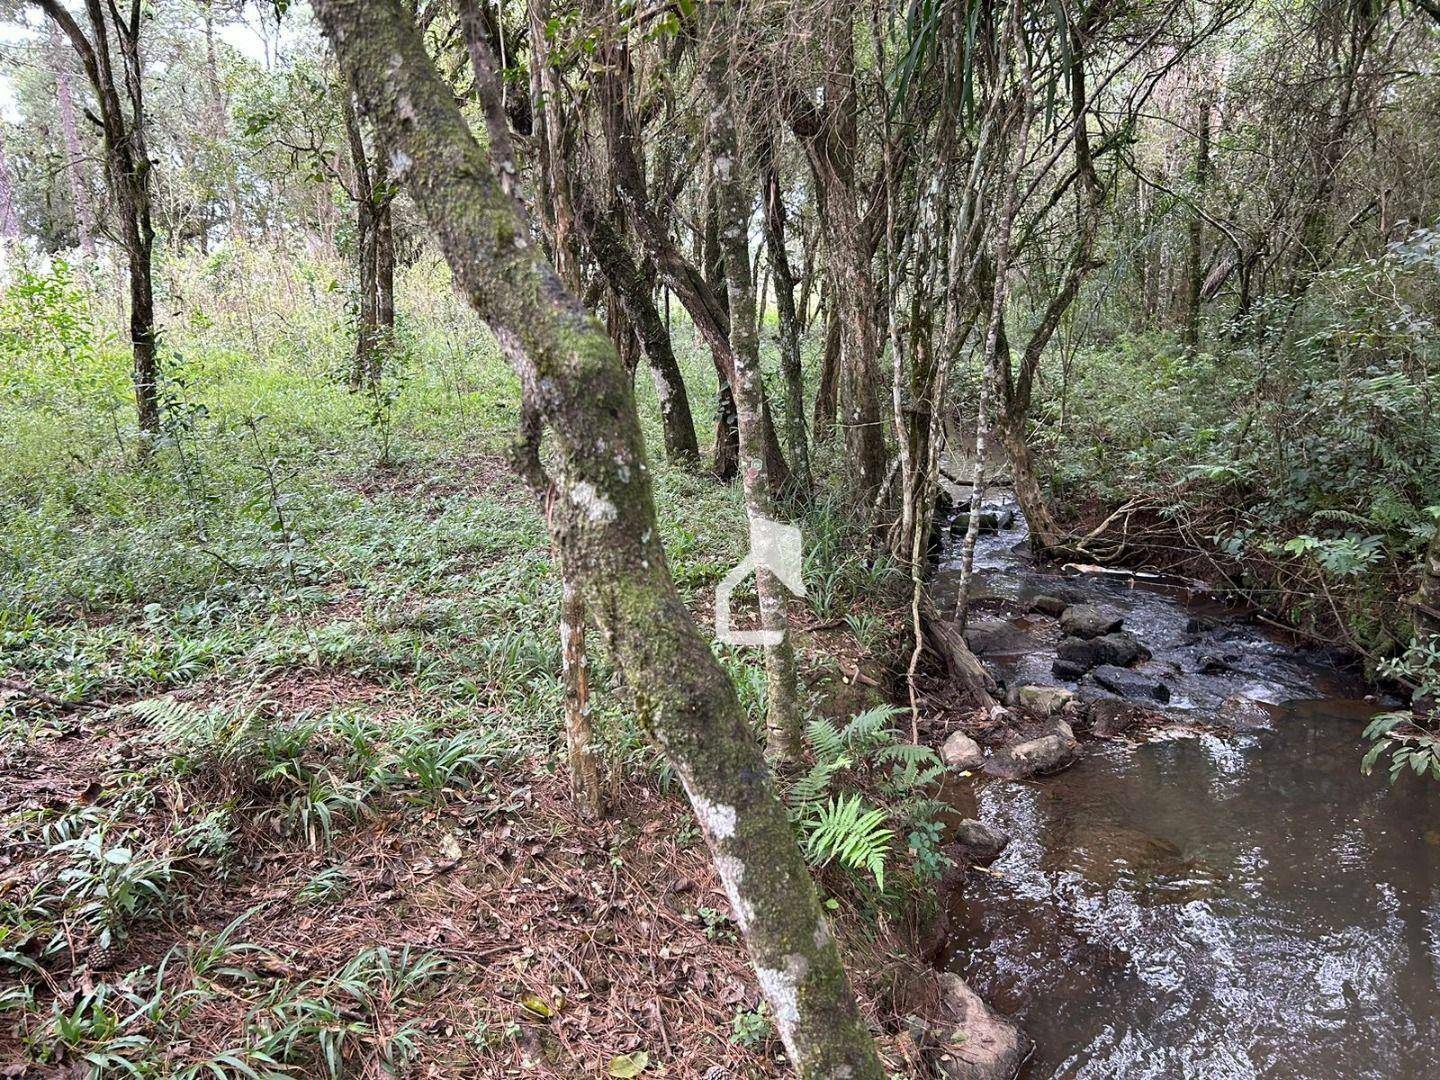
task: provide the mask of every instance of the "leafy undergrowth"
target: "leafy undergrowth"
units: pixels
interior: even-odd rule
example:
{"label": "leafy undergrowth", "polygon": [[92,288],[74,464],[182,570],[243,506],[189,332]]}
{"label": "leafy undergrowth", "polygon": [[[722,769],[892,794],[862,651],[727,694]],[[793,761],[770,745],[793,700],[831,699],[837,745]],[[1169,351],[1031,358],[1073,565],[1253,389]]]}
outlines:
{"label": "leafy undergrowth", "polygon": [[[59,271],[0,302],[16,351],[0,393],[0,1070],[26,1076],[271,1077],[582,1075],[768,1076],[786,1069],[690,810],[634,722],[626,691],[591,634],[592,724],[610,785],[610,818],[595,826],[576,820],[565,792],[557,582],[539,513],[502,459],[515,422],[513,382],[496,350],[420,266],[406,269],[405,294],[445,335],[405,327],[374,395],[338,390],[350,337],[334,310],[285,300],[308,293],[279,287],[241,303],[203,275],[189,283],[208,313],[167,335],[165,434],[144,446],[126,419],[124,354],[84,317],[87,297]],[[916,1074],[893,986],[915,967],[890,949],[909,897],[938,873],[930,752],[907,746],[877,692],[896,627],[893,565],[867,556],[841,502],[822,501],[805,514],[807,602],[792,613],[813,707],[812,762],[785,781],[789,807],[896,1072]],[[653,461],[660,528],[673,576],[699,617],[748,536],[738,489]],[[759,732],[765,684],[758,656],[717,648]],[[259,356],[243,348],[256,305],[278,307],[261,322],[289,328]],[[687,351],[692,397],[703,401],[712,365]],[[652,392],[641,386],[644,424],[657,430]],[[753,617],[754,593],[735,594],[739,618]]]}
{"label": "leafy undergrowth", "polygon": [[1440,370],[1434,325],[1440,262],[1440,232],[1419,227],[1373,260],[1320,273],[1302,297],[1272,299],[1234,326],[1234,339],[1197,352],[1155,331],[1123,335],[1069,358],[1050,358],[1031,433],[1057,494],[1056,503],[1082,537],[1104,524],[1104,542],[1123,541],[1127,559],[1213,578],[1302,630],[1378,657],[1403,653],[1412,635],[1412,612],[1403,599],[1415,587],[1414,570],[1440,518],[1440,443],[1434,425]]}
{"label": "leafy undergrowth", "polygon": [[[31,743],[7,751],[0,776],[7,830],[0,902],[6,928],[0,962],[17,979],[2,996],[9,1036],[0,1040],[0,1059],[92,1075],[216,1076],[415,1075],[622,1075],[648,1061],[673,1076],[779,1076],[785,1069],[717,879],[684,802],[640,777],[614,793],[615,817],[595,827],[579,821],[548,762],[475,734],[406,722],[413,700],[371,684],[314,673],[240,707],[165,697],[108,711],[52,716],[36,726]],[[859,908],[849,900],[832,902],[854,969],[878,973],[870,993],[880,997],[905,964],[878,957]],[[848,740],[875,739],[882,726],[877,712],[852,730]],[[900,1023],[872,1001],[878,1022]]]}

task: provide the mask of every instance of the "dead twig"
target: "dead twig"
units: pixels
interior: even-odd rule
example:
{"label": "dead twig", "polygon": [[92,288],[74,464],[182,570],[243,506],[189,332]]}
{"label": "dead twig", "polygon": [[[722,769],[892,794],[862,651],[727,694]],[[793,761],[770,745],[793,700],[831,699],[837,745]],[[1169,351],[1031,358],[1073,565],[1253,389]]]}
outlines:
{"label": "dead twig", "polygon": [[37,689],[19,680],[0,677],[0,688],[14,691],[26,698],[67,712],[83,709],[99,710],[108,707],[103,703],[90,700],[67,700]]}

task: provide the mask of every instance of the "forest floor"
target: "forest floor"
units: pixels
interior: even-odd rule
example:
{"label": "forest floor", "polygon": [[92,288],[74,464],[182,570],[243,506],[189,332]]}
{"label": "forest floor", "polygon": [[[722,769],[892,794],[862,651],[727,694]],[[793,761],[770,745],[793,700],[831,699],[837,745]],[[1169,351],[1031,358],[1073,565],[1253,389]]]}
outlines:
{"label": "forest floor", "polygon": [[[503,386],[442,415],[419,396],[380,430],[346,394],[282,380],[237,404],[213,390],[204,414],[143,462],[95,423],[88,442],[58,427],[20,432],[4,457],[12,511],[3,530],[0,717],[0,1075],[622,1076],[728,1077],[781,1075],[787,1068],[703,843],[678,788],[629,722],[624,693],[596,647],[593,706],[610,780],[610,816],[596,825],[577,819],[562,775],[557,585],[538,513],[505,464]],[[814,707],[844,717],[872,705],[900,614],[846,536],[840,515],[822,506],[809,518],[811,603],[794,617]],[[919,1073],[905,1016],[927,1010],[926,988],[895,927],[858,902],[839,872],[819,876],[868,1013],[898,1075]],[[746,534],[739,494],[711,479],[656,465],[656,490],[673,573],[703,622],[714,584],[737,560]],[[764,677],[755,657],[720,650],[748,708],[759,716]]]}

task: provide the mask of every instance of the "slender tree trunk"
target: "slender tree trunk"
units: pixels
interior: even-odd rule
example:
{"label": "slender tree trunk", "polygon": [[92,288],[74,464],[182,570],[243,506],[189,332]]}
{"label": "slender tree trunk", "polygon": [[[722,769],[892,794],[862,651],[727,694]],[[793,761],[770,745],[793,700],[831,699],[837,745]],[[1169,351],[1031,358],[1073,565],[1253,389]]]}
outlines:
{"label": "slender tree trunk", "polygon": [[829,246],[836,276],[836,311],[840,334],[840,361],[838,367],[838,410],[848,459],[859,492],[868,499],[880,487],[885,467],[884,435],[879,412],[874,283],[870,268],[869,245],[860,232],[860,222],[853,203],[854,193],[847,184],[831,184],[827,203],[831,225]]}
{"label": "slender tree trunk", "polygon": [[683,375],[674,354],[671,336],[655,304],[648,276],[634,258],[616,224],[595,206],[593,196],[582,191],[577,198],[577,217],[591,256],[606,278],[640,337],[650,370],[660,408],[667,459],[677,463],[693,464],[699,461],[698,442]]}
{"label": "slender tree trunk", "polygon": [[[148,435],[160,432],[157,356],[151,262],[154,236],[151,212],[151,164],[147,144],[139,34],[144,11],[136,4],[127,18],[113,4],[106,10],[97,2],[88,3],[89,38],[60,0],[36,0],[52,22],[62,30],[82,64],[97,99],[105,147],[107,181],[115,203],[120,233],[128,262],[133,373],[139,428]],[[115,60],[120,62],[120,79],[116,77]]]}
{"label": "slender tree trunk", "polygon": [[[731,345],[737,374],[734,387],[738,416],[741,473],[748,517],[753,531],[777,520],[765,468],[762,375],[760,365],[754,280],[751,275],[748,229],[753,201],[744,181],[745,167],[739,156],[734,114],[737,105],[729,89],[729,51],[723,30],[726,20],[712,11],[708,89],[711,96],[709,122],[713,169],[713,202],[728,288]],[[767,683],[767,726],[772,753],[783,760],[798,761],[804,751],[794,652],[788,629],[787,590],[768,567],[757,565],[755,572],[762,630],[774,640],[764,648]]]}
{"label": "slender tree trunk", "polygon": [[572,798],[585,818],[593,820],[603,816],[603,802],[597,760],[592,747],[593,733],[590,717],[586,637],[586,612],[583,598],[571,575],[562,570],[563,584],[560,628],[563,676],[566,688],[565,727]]}
{"label": "slender tree trunk", "polygon": [[150,225],[148,192],[134,191],[124,207],[122,227],[129,266],[130,298],[130,323],[138,420],[141,430],[153,434],[160,431],[157,350],[152,275],[153,230]]}
{"label": "slender tree trunk", "polygon": [[[1192,349],[1198,346],[1202,291],[1204,282],[1203,221],[1199,213],[1192,213],[1188,225],[1186,261],[1186,304],[1183,332],[1183,342]],[[1210,92],[1208,87],[1202,94],[1197,107],[1197,129],[1194,165],[1194,200],[1197,205],[1203,205],[1210,172],[1211,107]]]}
{"label": "slender tree trunk", "polygon": [[519,378],[524,400],[526,441],[516,460],[537,487],[545,485],[538,452],[542,425],[554,432],[555,506],[549,518],[554,538],[634,697],[641,727],[652,733],[690,797],[782,1038],[801,1077],[879,1080],[883,1074],[786,814],[744,718],[736,692],[673,587],[659,535],[642,438],[629,381],[605,334],[531,244],[515,243],[529,232],[426,52],[412,22],[397,0],[314,0],[315,11],[368,115],[394,148],[398,174],[438,236],[459,286],[496,333]]}
{"label": "slender tree trunk", "polygon": [[827,72],[825,78],[825,121],[805,142],[820,201],[840,332],[839,410],[849,464],[859,491],[866,500],[877,491],[884,478],[886,453],[878,396],[876,292],[871,266],[872,246],[868,229],[861,218],[855,180],[857,94],[856,90],[853,9],[846,4],[832,4],[826,17]]}
{"label": "slender tree trunk", "polygon": [[[712,468],[718,478],[727,482],[733,480],[739,472],[740,442],[738,413],[730,374],[717,364],[716,418]],[[707,183],[703,225],[699,238],[702,252],[701,267],[705,281],[727,319],[729,315],[724,248],[721,243],[719,233],[718,195],[712,174]]]}
{"label": "slender tree trunk", "polygon": [[84,180],[82,169],[83,152],[77,130],[70,78],[69,58],[64,52],[60,28],[52,22],[50,38],[51,59],[55,67],[57,104],[66,156],[66,174],[81,252],[89,259],[93,259],[96,253],[94,236],[96,231],[92,200]]}
{"label": "slender tree trunk", "polygon": [[565,118],[559,107],[564,98],[559,75],[550,57],[550,0],[530,0],[529,9],[532,79],[532,94],[534,98],[535,142],[545,194],[542,200],[546,208],[542,218],[556,268],[571,288],[579,290],[580,277],[574,233],[575,225],[574,202],[571,196]]}
{"label": "slender tree trunk", "polygon": [[20,235],[19,222],[15,207],[13,182],[5,152],[3,131],[0,131],[0,238],[9,241],[17,240]]}
{"label": "slender tree trunk", "polygon": [[393,195],[389,176],[388,155],[383,144],[378,139],[372,176],[375,184],[373,214],[375,277],[375,339],[369,359],[368,382],[373,385],[380,381],[383,367],[393,356],[395,344],[395,282],[396,260],[392,212]]}
{"label": "slender tree trunk", "polygon": [[838,405],[838,392],[841,342],[839,319],[832,304],[827,312],[826,327],[819,383],[815,397],[812,428],[814,441],[818,444],[828,441],[832,433]]}
{"label": "slender tree trunk", "polygon": [[[983,351],[983,366],[977,398],[975,453],[968,524],[962,546],[962,563],[954,614],[962,634],[968,617],[969,590],[973,571],[973,558],[978,536],[986,484],[986,458],[992,421],[991,398],[1000,385],[999,357],[1010,266],[1013,223],[1017,212],[1021,176],[1026,162],[1030,117],[1028,92],[1023,91],[1018,129],[1018,145],[1013,154],[1013,163],[1005,175],[1005,201],[995,225],[995,240],[990,277],[990,306]],[[1014,34],[1007,28],[1005,41],[1013,42]]]}
{"label": "slender tree trunk", "polygon": [[377,285],[379,265],[375,191],[359,122],[348,95],[342,95],[342,112],[354,179],[353,197],[356,209],[357,279],[358,289],[356,339],[349,381],[350,389],[359,389],[373,382],[377,336]]}
{"label": "slender tree trunk", "polygon": [[[206,76],[214,144],[218,149],[227,146],[229,105],[222,85],[214,31],[213,0],[203,0],[202,15],[206,54]],[[225,168],[225,173],[230,232],[233,238],[240,239],[243,235],[243,221],[237,171],[233,168]]]}
{"label": "slender tree trunk", "polygon": [[[607,128],[616,187],[630,220],[665,283],[675,291],[710,350],[721,390],[717,410],[717,474],[726,480],[734,477],[737,435],[733,399],[728,390],[733,364],[729,339],[728,316],[724,301],[723,270],[713,289],[700,268],[705,265],[704,228],[696,230],[697,261],[691,262],[680,252],[663,221],[650,204],[638,151],[639,135],[618,103],[622,95],[611,88],[604,95]],[[779,491],[789,485],[789,469],[766,400],[764,412],[766,467],[770,483]],[[613,71],[600,85],[604,89],[615,77]]]}
{"label": "slender tree trunk", "polygon": [[[795,302],[795,284],[786,247],[786,216],[778,169],[771,163],[764,178],[765,220],[766,239],[775,285],[780,359],[785,388],[785,429],[794,489],[804,497],[808,497],[811,487],[808,439],[806,426],[803,377],[800,352],[800,331]],[[773,147],[768,155],[773,159]]]}

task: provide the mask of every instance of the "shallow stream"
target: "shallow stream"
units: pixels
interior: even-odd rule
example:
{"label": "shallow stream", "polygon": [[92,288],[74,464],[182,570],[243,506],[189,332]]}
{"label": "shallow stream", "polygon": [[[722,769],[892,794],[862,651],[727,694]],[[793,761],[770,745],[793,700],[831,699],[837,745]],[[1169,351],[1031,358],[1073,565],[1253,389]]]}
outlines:
{"label": "shallow stream", "polygon": [[[947,963],[997,1008],[1019,1021],[1036,1044],[1025,1077],[1209,1078],[1440,1078],[1440,787],[1408,776],[1391,789],[1382,774],[1360,775],[1362,724],[1376,709],[1331,662],[1281,641],[1183,586],[1037,571],[1026,555],[1023,519],[1013,526],[980,539],[977,592],[987,616],[974,621],[974,642],[994,672],[1010,683],[1057,683],[1049,671],[1058,634],[1053,619],[1025,613],[1031,598],[1043,594],[1113,609],[1156,657],[1140,669],[1166,685],[1178,725],[1143,742],[1084,740],[1079,762],[1056,776],[1033,782],[978,781],[971,813],[1009,832],[1013,840],[989,873],[973,871],[955,903]],[[953,553],[936,576],[941,603],[954,585]]]}

